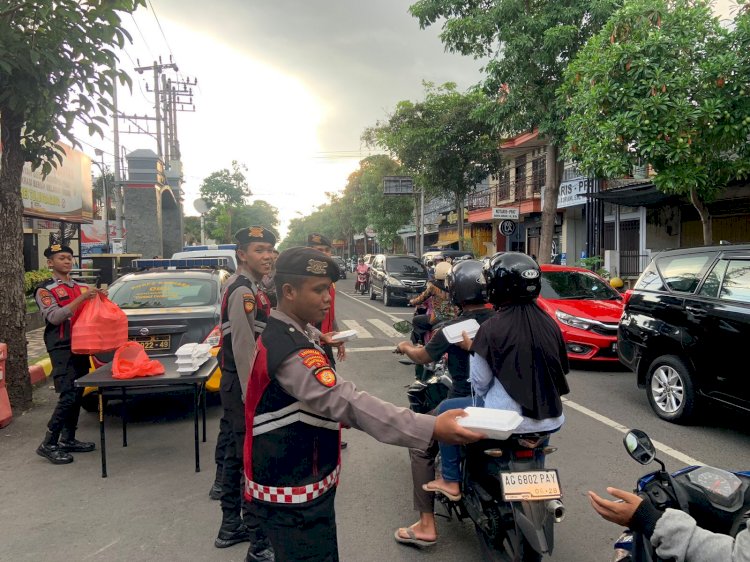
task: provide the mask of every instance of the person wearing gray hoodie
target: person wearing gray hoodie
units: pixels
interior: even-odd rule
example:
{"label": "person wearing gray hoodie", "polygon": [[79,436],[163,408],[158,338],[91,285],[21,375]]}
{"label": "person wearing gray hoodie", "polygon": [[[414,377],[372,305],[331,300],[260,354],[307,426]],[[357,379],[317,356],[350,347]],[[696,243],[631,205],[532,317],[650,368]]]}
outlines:
{"label": "person wearing gray hoodie", "polygon": [[[668,509],[663,512],[655,508],[651,502],[645,502],[637,495],[616,488],[608,487],[606,492],[622,501],[613,501],[607,500],[590,491],[588,493],[591,504],[595,511],[605,519],[609,521],[641,533],[649,539],[659,557],[677,562],[750,562],[750,531],[747,526],[734,538],[728,535],[710,532],[697,526],[696,520],[680,510]],[[745,513],[746,518],[750,513]]]}

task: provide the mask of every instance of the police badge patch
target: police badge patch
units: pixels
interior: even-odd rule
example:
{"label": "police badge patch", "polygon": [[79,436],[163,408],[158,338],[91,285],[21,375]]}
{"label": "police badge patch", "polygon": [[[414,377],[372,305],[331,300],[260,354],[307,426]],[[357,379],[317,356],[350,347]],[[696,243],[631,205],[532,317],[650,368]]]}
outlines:
{"label": "police badge patch", "polygon": [[247,314],[252,313],[255,309],[255,300],[252,294],[246,293],[248,294],[243,295],[243,301],[244,309]]}
{"label": "police badge patch", "polygon": [[65,299],[69,298],[67,291],[63,288],[62,287],[58,287],[54,289],[54,290],[57,296],[61,299]]}
{"label": "police badge patch", "polygon": [[48,307],[51,306],[53,298],[51,293],[47,290],[46,289],[42,289],[39,293],[40,299],[41,302],[44,307]]}
{"label": "police badge patch", "polygon": [[309,259],[306,270],[314,275],[325,275],[327,272],[327,262],[313,259]]}
{"label": "police badge patch", "polygon": [[302,360],[303,364],[310,369],[320,368],[328,366],[329,364],[325,356],[321,352],[316,349],[304,349],[297,354]]}
{"label": "police badge patch", "polygon": [[334,371],[329,367],[324,367],[317,369],[314,373],[315,377],[319,383],[328,388],[333,387],[336,383],[336,376]]}

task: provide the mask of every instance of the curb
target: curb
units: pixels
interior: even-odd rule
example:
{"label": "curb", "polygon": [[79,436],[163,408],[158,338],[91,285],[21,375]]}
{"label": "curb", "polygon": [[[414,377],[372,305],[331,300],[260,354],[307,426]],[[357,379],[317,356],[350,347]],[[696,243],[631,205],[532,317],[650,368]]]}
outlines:
{"label": "curb", "polygon": [[38,386],[44,383],[51,373],[52,367],[50,359],[48,357],[28,366],[32,386]]}

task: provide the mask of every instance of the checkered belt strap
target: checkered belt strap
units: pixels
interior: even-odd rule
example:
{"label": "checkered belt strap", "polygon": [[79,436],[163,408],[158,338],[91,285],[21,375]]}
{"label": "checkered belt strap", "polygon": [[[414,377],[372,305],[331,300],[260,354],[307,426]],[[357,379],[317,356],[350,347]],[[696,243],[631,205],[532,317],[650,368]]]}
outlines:
{"label": "checkered belt strap", "polygon": [[338,482],[341,467],[340,463],[331,473],[322,480],[314,483],[303,486],[291,487],[278,487],[262,485],[252,481],[246,480],[245,487],[246,493],[255,499],[262,501],[273,503],[288,504],[297,504],[310,502],[323,494],[335,486]]}

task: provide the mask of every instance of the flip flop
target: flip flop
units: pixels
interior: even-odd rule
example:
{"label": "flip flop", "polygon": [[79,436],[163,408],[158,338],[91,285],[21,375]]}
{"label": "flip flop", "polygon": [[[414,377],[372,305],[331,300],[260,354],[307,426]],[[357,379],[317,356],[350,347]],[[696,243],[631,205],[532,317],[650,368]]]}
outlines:
{"label": "flip flop", "polygon": [[462,496],[461,494],[453,494],[443,489],[436,486],[432,486],[428,483],[422,485],[423,490],[430,492],[439,493],[441,494],[450,500],[456,502],[460,500]]}
{"label": "flip flop", "polygon": [[[396,541],[402,544],[407,544],[416,546],[421,547],[429,547],[434,545],[437,543],[437,539],[430,541],[417,538],[412,528],[407,526],[406,528],[401,528],[396,530],[394,536]],[[409,538],[402,537],[399,533],[401,529],[404,529]]]}

